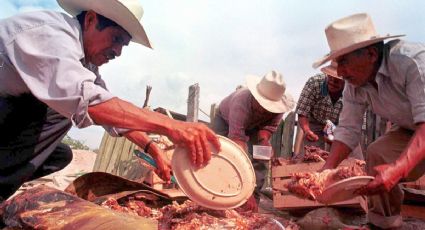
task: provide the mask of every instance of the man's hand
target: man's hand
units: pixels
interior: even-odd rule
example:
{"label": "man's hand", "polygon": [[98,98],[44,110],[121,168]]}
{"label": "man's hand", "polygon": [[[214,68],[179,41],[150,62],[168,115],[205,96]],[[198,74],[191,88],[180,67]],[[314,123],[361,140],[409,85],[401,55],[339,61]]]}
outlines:
{"label": "man's hand", "polygon": [[305,133],[305,138],[310,141],[313,142],[315,142],[319,140],[318,134],[317,136],[313,131],[309,130],[308,129]]}
{"label": "man's hand", "polygon": [[337,140],[335,140],[331,146],[330,154],[326,161],[326,162],[323,167],[318,171],[321,172],[327,169],[333,169],[337,167],[343,160],[347,158],[351,150],[348,146],[341,142]]}
{"label": "man's hand", "polygon": [[161,160],[155,159],[155,160],[157,164],[157,168],[155,171],[155,172],[160,178],[168,183],[171,181],[171,166],[169,162]]}
{"label": "man's hand", "polygon": [[318,134],[317,136],[313,131],[311,131],[309,122],[309,118],[303,115],[299,114],[298,115],[298,119],[299,125],[304,132],[304,138],[310,141],[314,142],[319,140]]}
{"label": "man's hand", "polygon": [[374,169],[377,173],[374,180],[370,182],[365,186],[359,189],[355,193],[362,195],[374,195],[385,192],[389,192],[400,180],[403,176],[403,169],[398,168],[394,165],[385,164],[374,167]]}
{"label": "man's hand", "polygon": [[201,123],[177,122],[167,136],[171,139],[171,141],[177,145],[182,146],[188,150],[189,157],[194,165],[201,166],[209,161],[211,157],[211,151],[209,143],[218,151],[220,151],[220,144],[217,137],[213,131],[208,128],[208,127]]}

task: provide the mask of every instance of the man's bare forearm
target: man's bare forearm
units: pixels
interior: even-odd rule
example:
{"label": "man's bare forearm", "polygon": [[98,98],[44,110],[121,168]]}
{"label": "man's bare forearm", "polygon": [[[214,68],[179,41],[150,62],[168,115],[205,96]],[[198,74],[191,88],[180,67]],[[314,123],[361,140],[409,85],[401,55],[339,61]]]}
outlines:
{"label": "man's bare forearm", "polygon": [[351,151],[351,150],[348,146],[343,143],[339,141],[335,140],[332,144],[330,154],[325,164],[321,170],[330,169],[336,168],[344,159],[346,159]]}
{"label": "man's bare forearm", "polygon": [[310,130],[309,121],[307,117],[302,115],[298,115],[298,122],[300,126],[301,129],[305,132],[311,131]]}
{"label": "man's bare forearm", "polygon": [[96,124],[104,125],[148,132],[154,132],[160,134],[168,134],[172,126],[175,121],[162,114],[150,111],[147,109],[142,109],[130,103],[117,98],[114,98],[105,102],[89,107],[89,114]]}

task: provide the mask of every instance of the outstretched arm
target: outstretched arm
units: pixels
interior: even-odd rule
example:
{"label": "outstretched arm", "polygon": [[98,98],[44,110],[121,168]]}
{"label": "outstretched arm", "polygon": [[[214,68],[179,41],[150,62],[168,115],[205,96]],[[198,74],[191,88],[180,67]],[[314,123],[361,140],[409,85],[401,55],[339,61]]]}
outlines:
{"label": "outstretched arm", "polygon": [[304,132],[304,136],[307,140],[312,141],[318,141],[319,139],[318,135],[316,134],[310,129],[309,122],[308,118],[305,116],[298,114],[298,121],[301,128]]}
{"label": "outstretched arm", "polygon": [[171,167],[170,163],[166,158],[165,154],[159,146],[155,143],[150,143],[147,149],[146,148],[146,146],[151,140],[147,134],[143,132],[139,131],[130,131],[123,134],[125,137],[140,147],[141,149],[146,149],[147,152],[155,161],[157,165],[157,168],[156,173],[165,181],[169,182],[171,178]]}
{"label": "outstretched arm", "polygon": [[200,123],[190,123],[173,120],[162,114],[139,108],[130,103],[118,98],[113,98],[105,102],[92,106],[88,108],[89,114],[96,124],[103,125],[107,125],[116,127],[161,134],[169,137],[172,142],[186,148],[193,164],[200,166],[210,160],[211,156],[211,151],[209,145],[209,141],[216,149],[220,149],[220,144],[214,132],[204,125]]}
{"label": "outstretched arm", "polygon": [[406,178],[411,171],[420,163],[425,159],[425,123],[420,123],[417,127],[415,133],[406,148],[403,152],[395,162],[391,164],[387,164],[379,165],[374,168],[377,173],[374,180],[364,187],[359,190],[358,193],[364,195],[370,195],[377,194],[383,192],[389,192],[402,178]]}
{"label": "outstretched arm", "polygon": [[332,145],[329,157],[327,159],[325,164],[320,171],[322,171],[328,169],[333,169],[337,167],[344,159],[346,159],[352,150],[346,145],[342,142],[335,140]]}

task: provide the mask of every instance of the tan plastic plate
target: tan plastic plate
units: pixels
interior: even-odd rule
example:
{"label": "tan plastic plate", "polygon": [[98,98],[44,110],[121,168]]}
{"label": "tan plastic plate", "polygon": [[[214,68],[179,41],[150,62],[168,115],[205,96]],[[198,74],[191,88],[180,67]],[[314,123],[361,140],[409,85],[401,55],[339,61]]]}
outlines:
{"label": "tan plastic plate", "polygon": [[375,178],[371,176],[354,176],[356,177],[351,177],[337,182],[330,185],[326,187],[321,195],[316,199],[320,202],[326,204],[330,204],[351,199],[357,196],[354,191],[367,184]]}
{"label": "tan plastic plate", "polygon": [[174,153],[171,162],[174,176],[183,192],[192,200],[205,207],[213,209],[220,210],[235,208],[245,203],[252,194],[255,187],[255,175],[253,167],[249,158],[237,144],[230,140],[222,136],[218,136],[221,144],[221,151],[219,152],[210,145],[213,153],[210,161],[206,166],[199,168],[192,165],[185,149],[178,147]]}

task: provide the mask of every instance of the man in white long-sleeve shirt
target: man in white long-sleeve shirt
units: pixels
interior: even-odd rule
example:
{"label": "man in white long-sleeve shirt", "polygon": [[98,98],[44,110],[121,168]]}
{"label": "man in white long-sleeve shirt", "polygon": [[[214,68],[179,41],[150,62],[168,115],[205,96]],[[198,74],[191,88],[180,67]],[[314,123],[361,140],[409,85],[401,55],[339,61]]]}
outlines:
{"label": "man in white long-sleeve shirt", "polygon": [[210,157],[209,140],[218,149],[219,144],[213,132],[204,125],[174,121],[165,116],[139,108],[116,97],[106,90],[105,85],[98,72],[98,67],[121,54],[122,47],[128,45],[131,40],[150,48],[150,42],[139,20],[142,16],[143,10],[138,0],[58,0],[59,4],[75,18],[59,12],[43,11],[20,14],[0,21],[0,198],[6,199],[26,181],[46,175],[65,167],[73,157],[69,147],[60,143],[72,124],[80,128],[95,124],[102,125],[113,135],[123,135],[143,148],[154,156],[161,170],[169,174],[169,169],[161,160],[160,151],[142,131],[152,132],[167,135],[176,144],[186,147],[193,163],[199,165],[206,163]]}
{"label": "man in white long-sleeve shirt", "polygon": [[361,195],[369,195],[369,205],[368,220],[373,225],[384,229],[401,227],[402,219],[400,214],[403,197],[403,193],[398,183],[403,180],[415,180],[424,174],[425,168],[425,44],[394,40],[384,43],[385,39],[400,37],[400,35],[392,35],[381,36],[376,33],[370,16],[366,14],[356,14],[338,20],[327,27],[326,33],[331,52],[322,59],[315,63],[315,68],[330,60],[334,60],[338,63],[337,73],[346,80],[346,86],[343,93],[343,107],[338,126],[335,131],[335,140],[331,148],[331,153],[322,169],[329,169],[337,166],[359,142],[363,116],[367,106],[371,106],[373,112],[387,119],[393,123],[393,128],[368,146],[366,152],[366,166],[368,175],[375,176],[374,180],[367,185],[357,191]]}

